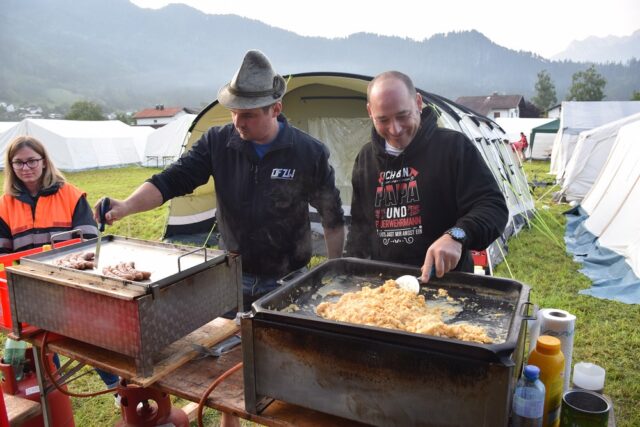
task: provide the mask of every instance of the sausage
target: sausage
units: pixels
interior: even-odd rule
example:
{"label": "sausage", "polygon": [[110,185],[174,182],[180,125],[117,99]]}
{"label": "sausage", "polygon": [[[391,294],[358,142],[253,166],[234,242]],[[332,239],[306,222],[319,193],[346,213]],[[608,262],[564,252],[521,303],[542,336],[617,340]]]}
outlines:
{"label": "sausage", "polygon": [[145,280],[150,278],[151,274],[150,272],[139,271],[135,269],[135,262],[121,262],[117,264],[103,268],[103,274],[107,276],[133,281],[140,281]]}

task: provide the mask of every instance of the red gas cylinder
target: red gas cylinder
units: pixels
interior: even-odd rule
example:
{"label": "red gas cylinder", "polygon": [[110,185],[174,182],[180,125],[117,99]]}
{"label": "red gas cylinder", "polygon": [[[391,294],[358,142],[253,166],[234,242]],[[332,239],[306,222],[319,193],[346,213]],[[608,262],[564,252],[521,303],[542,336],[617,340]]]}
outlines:
{"label": "red gas cylinder", "polygon": [[172,408],[170,397],[168,394],[154,389],[141,387],[131,384],[127,384],[125,380],[121,380],[117,390],[120,400],[123,419],[114,425],[117,427],[149,427],[164,426],[189,427],[189,420],[186,414],[181,410],[177,408]]}
{"label": "red gas cylinder", "polygon": [[[24,367],[24,376],[20,381],[16,381],[13,368],[12,366],[4,363],[4,359],[0,365],[0,371],[2,374],[2,389],[5,394],[13,395],[30,400],[40,402],[40,392],[35,371],[35,365],[32,347],[26,350],[26,359]],[[47,399],[51,420],[52,427],[75,427],[71,402],[69,397],[55,389],[47,394]],[[44,426],[44,420],[43,415],[39,415],[22,424],[22,427],[37,427]],[[48,354],[47,359],[51,370],[55,371],[55,366],[53,363],[53,354]]]}

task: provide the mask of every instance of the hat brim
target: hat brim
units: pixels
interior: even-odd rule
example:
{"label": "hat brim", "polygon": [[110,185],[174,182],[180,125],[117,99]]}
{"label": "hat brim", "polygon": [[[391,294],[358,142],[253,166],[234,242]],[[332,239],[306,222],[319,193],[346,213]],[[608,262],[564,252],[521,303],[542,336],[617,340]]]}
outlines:
{"label": "hat brim", "polygon": [[229,89],[230,83],[223,86],[218,93],[217,99],[220,104],[229,109],[251,109],[269,106],[281,100],[286,92],[286,83],[281,97],[275,98],[271,95],[258,97],[245,97],[233,94]]}

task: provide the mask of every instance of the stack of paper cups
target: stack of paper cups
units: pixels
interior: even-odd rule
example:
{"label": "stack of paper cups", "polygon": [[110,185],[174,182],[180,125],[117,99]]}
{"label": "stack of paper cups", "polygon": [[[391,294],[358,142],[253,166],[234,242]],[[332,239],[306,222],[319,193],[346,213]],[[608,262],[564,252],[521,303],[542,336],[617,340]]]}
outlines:
{"label": "stack of paper cups", "polygon": [[571,368],[574,334],[576,317],[568,312],[560,309],[542,309],[537,312],[537,320],[531,325],[530,336],[531,334],[530,351],[534,349],[538,337],[542,335],[549,335],[558,338],[561,342],[561,350],[565,358],[564,384],[563,389],[565,392],[569,387],[569,382],[571,375]]}

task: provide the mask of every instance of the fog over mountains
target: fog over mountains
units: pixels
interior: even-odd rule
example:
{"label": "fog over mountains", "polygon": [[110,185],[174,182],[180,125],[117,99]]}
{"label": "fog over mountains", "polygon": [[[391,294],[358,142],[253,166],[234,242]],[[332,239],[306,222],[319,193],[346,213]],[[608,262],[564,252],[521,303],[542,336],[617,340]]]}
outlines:
{"label": "fog over mountains", "polygon": [[[254,48],[265,51],[281,74],[320,71],[333,71],[373,76],[381,71],[396,69],[410,74],[419,88],[453,99],[463,95],[483,95],[492,93],[523,94],[527,100],[533,96],[537,73],[544,68],[549,72],[556,86],[559,100],[564,98],[571,83],[571,74],[587,68],[588,64],[566,61],[552,61],[528,52],[510,50],[497,45],[477,31],[438,34],[422,42],[400,38],[361,33],[338,39],[305,37],[252,20],[232,15],[208,15],[183,5],[171,5],[160,10],[141,9],[126,0],[2,0],[0,7],[0,101],[19,103],[29,102],[51,105],[68,105],[79,99],[88,99],[115,109],[133,110],[157,104],[189,106],[205,105],[214,100],[219,87],[228,81],[239,65],[246,50]],[[640,91],[640,61],[635,60],[597,65],[597,70],[607,79],[606,100],[628,100],[635,89]]]}

